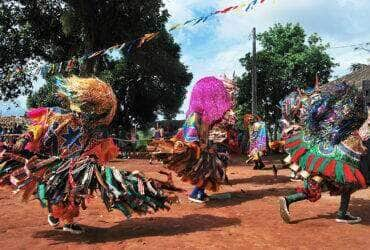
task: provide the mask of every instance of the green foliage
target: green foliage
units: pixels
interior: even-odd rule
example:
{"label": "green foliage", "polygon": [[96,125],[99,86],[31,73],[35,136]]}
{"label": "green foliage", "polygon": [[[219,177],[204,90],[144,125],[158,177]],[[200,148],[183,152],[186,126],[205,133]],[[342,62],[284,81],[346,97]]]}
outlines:
{"label": "green foliage", "polygon": [[[285,25],[277,24],[265,32],[258,34],[257,38],[262,48],[257,54],[256,59],[257,65],[258,99],[258,113],[263,116],[268,123],[277,126],[281,113],[279,107],[279,101],[292,91],[298,87],[304,88],[309,87],[314,85],[317,72],[321,83],[327,83],[335,63],[326,51],[329,46],[323,43],[321,39],[317,34],[313,34],[307,38],[303,28],[298,24],[289,24]],[[251,68],[252,58],[250,53],[240,60],[247,72],[237,79],[237,83],[240,89],[238,100],[238,105],[237,114],[241,116],[246,113],[250,113],[251,107]]]}
{"label": "green foliage", "polygon": [[29,108],[44,107],[60,107],[65,108],[63,104],[61,99],[58,97],[57,92],[57,88],[53,81],[53,80],[48,78],[46,84],[40,88],[37,92],[33,93],[28,97],[27,101],[27,105]]}
{"label": "green foliage", "polygon": [[[1,99],[12,99],[21,94],[28,94],[31,90],[32,74],[26,74],[21,78],[10,81],[6,77],[15,67],[20,66],[25,69],[30,59],[34,59],[36,63],[42,60],[53,63],[68,60],[74,56],[79,57],[110,46],[126,41],[130,41],[150,32],[161,32],[159,37],[147,43],[139,49],[134,49],[119,62],[111,62],[100,57],[96,60],[89,60],[80,72],[81,76],[90,76],[94,75],[104,79],[111,83],[117,95],[119,102],[119,108],[115,123],[124,124],[126,127],[133,123],[144,125],[154,121],[159,113],[168,118],[174,117],[182,103],[186,92],[186,88],[190,83],[192,76],[180,61],[180,48],[164,28],[169,16],[168,12],[164,10],[162,0],[141,1],[137,0],[108,1],[90,0],[64,0],[42,1],[37,0],[27,1],[22,0],[14,1],[9,0],[0,4],[0,83]],[[29,102],[30,106],[41,104],[52,106],[55,89],[50,86],[45,86],[36,94],[31,94]],[[43,96],[50,96],[43,100]]]}

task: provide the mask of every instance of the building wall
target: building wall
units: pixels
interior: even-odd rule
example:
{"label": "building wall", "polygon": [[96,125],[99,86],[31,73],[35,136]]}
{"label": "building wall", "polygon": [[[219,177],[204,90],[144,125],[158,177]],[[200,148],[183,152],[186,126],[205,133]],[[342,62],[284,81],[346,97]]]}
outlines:
{"label": "building wall", "polygon": [[366,100],[367,105],[370,107],[370,80],[364,80],[362,83],[362,88],[364,92]]}

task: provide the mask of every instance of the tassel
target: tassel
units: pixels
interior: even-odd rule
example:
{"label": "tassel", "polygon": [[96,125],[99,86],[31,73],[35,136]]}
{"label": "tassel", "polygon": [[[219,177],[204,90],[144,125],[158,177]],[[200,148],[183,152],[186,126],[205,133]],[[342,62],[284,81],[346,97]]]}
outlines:
{"label": "tassel", "polygon": [[10,183],[14,185],[14,186],[18,186],[19,180],[15,177],[12,175],[10,175]]}
{"label": "tassel", "polygon": [[99,184],[106,190],[108,190],[108,188],[105,182],[98,169],[96,168],[95,167],[94,171],[97,178]]}
{"label": "tassel", "polygon": [[284,157],[284,161],[283,159],[284,163],[289,164],[291,163],[291,159],[292,159],[290,155],[288,155],[285,159]]}
{"label": "tassel", "polygon": [[289,167],[292,171],[297,172],[299,172],[297,171],[301,168],[295,163],[291,164]]}
{"label": "tassel", "polygon": [[300,175],[304,178],[302,179],[307,179],[310,175],[307,171],[304,170],[300,172]]}
{"label": "tassel", "polygon": [[144,185],[142,180],[138,175],[138,191],[141,195],[145,195],[145,190]]}
{"label": "tassel", "polygon": [[149,191],[155,195],[159,194],[158,193],[153,187],[149,181],[148,182],[147,180],[146,185]]}
{"label": "tassel", "polygon": [[37,192],[38,198],[42,206],[42,207],[46,207],[48,202],[47,203],[46,194],[46,187],[44,183],[37,185]]}
{"label": "tassel", "polygon": [[36,191],[37,187],[37,182],[34,180],[29,184],[28,185],[24,192],[22,196],[22,200],[23,202],[27,202],[34,192]]}

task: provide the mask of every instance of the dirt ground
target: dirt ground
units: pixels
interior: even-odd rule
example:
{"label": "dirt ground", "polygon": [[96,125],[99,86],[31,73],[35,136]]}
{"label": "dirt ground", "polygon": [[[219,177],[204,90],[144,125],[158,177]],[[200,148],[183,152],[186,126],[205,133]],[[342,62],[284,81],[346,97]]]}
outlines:
{"label": "dirt ground", "polygon": [[[362,190],[353,195],[350,208],[352,214],[362,216],[362,224],[352,225],[337,224],[334,220],[340,197],[331,197],[325,194],[319,202],[313,203],[306,201],[292,206],[291,210],[294,222],[288,225],[281,221],[278,210],[278,197],[292,192],[299,182],[289,182],[289,170],[278,170],[278,179],[274,178],[271,163],[263,170],[252,170],[251,166],[245,167],[241,160],[234,159],[228,171],[231,185],[225,185],[218,194],[209,194],[214,197],[209,203],[201,205],[187,202],[187,193],[179,194],[181,202],[173,205],[170,211],[161,211],[155,214],[126,220],[119,211],[108,213],[98,197],[91,200],[86,211],[82,211],[78,222],[85,227],[87,233],[79,236],[71,235],[60,230],[54,230],[49,227],[46,219],[47,211],[41,208],[35,199],[26,204],[20,202],[20,197],[4,189],[0,190],[0,249],[44,249],[48,248],[65,249],[179,249],[252,249],[259,248],[268,249],[275,248],[293,249],[300,248],[370,249],[370,207],[369,190]],[[165,178],[156,172],[163,168],[161,164],[148,165],[147,160],[125,160],[110,163],[117,167],[132,170],[138,169],[152,177]],[[176,180],[176,184],[190,192],[191,187]]]}

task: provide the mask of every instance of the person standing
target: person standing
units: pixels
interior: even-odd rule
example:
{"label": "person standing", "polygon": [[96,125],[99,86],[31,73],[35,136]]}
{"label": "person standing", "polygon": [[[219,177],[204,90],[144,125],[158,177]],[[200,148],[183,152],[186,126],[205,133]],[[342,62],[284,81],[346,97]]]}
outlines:
{"label": "person standing", "polygon": [[135,158],[136,153],[137,137],[136,131],[136,127],[135,127],[131,129],[130,136],[130,147],[131,155],[134,155]]}

